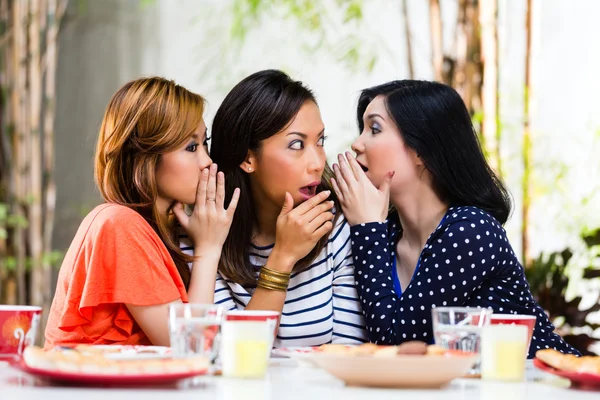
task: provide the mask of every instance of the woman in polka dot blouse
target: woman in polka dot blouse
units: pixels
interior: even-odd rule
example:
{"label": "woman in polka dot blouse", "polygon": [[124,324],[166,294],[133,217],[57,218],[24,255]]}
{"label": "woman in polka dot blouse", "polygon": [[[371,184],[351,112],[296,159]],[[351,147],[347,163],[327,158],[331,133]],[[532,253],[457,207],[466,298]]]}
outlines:
{"label": "woman in polka dot blouse", "polygon": [[[380,344],[396,344],[415,339],[433,343],[431,308],[438,306],[492,307],[494,313],[535,315],[537,319],[529,354],[530,359],[539,348],[554,348],[566,353],[579,354],[554,332],[554,327],[542,309],[533,298],[523,270],[502,227],[510,214],[511,204],[507,190],[488,165],[481,150],[467,110],[460,96],[451,87],[435,82],[405,80],[388,83],[364,90],[359,99],[357,115],[361,136],[351,145],[357,156],[354,160],[349,153],[339,156],[339,164],[334,165],[335,177],[333,184],[351,228],[351,235],[357,288],[365,317],[370,341]],[[390,202],[393,210],[387,213]]]}

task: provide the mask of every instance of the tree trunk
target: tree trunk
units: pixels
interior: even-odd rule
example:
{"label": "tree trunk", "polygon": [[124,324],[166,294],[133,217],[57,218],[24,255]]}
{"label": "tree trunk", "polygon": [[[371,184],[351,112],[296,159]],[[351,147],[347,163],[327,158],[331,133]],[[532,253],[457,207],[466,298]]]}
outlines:
{"label": "tree trunk", "polygon": [[531,184],[531,170],[532,166],[531,161],[532,152],[530,103],[532,98],[531,64],[532,36],[532,21],[533,19],[532,0],[527,0],[526,23],[525,31],[526,35],[525,72],[524,113],[524,124],[522,150],[523,173],[522,188],[522,261],[525,266],[529,266],[529,212],[531,200],[531,194],[530,190]]}

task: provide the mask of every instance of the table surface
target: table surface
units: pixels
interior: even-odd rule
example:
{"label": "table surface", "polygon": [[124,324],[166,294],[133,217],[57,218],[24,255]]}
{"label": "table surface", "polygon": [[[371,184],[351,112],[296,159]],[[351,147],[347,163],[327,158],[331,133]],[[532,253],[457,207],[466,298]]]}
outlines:
{"label": "table surface", "polygon": [[12,368],[5,363],[0,363],[0,398],[22,400],[58,399],[65,400],[113,400],[143,398],[147,400],[212,399],[234,400],[241,399],[287,399],[317,400],[321,399],[370,400],[400,399],[445,399],[520,400],[524,399],[549,400],[559,400],[600,399],[600,392],[574,389],[569,388],[569,381],[538,371],[528,361],[526,381],[518,383],[505,383],[485,381],[474,379],[457,379],[440,389],[432,390],[402,389],[386,389],[355,387],[350,387],[321,369],[299,365],[295,361],[286,359],[272,359],[265,379],[255,380],[230,379],[221,377],[204,376],[168,387],[138,388],[113,388],[58,385],[36,379],[27,374]]}

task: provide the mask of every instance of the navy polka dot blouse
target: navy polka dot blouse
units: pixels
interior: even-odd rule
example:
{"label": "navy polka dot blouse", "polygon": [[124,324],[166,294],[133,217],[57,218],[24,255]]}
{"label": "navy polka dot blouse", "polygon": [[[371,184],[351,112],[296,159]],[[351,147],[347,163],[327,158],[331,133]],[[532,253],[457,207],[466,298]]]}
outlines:
{"label": "navy polka dot blouse", "polygon": [[395,268],[395,248],[400,232],[400,225],[397,219],[384,223],[376,222],[356,225],[351,228],[352,247],[354,259],[356,283],[365,318],[370,341],[379,344],[397,344],[410,340],[420,340],[433,343],[431,308],[439,306],[491,307],[495,313],[536,315],[537,319],[528,358],[533,358],[537,349],[552,348],[565,353],[580,354],[553,331],[554,327],[543,310],[533,298],[522,268],[509,243],[505,231],[495,218],[483,210],[473,207],[451,207],[437,229],[430,235],[420,256],[417,269],[404,293],[399,294]]}

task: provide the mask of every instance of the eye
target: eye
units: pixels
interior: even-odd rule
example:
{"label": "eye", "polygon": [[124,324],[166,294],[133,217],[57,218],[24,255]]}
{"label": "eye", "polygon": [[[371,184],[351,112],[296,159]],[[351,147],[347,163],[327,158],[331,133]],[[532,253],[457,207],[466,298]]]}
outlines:
{"label": "eye", "polygon": [[198,148],[199,144],[194,142],[188,146],[187,146],[185,150],[191,152],[196,152],[197,148]]}
{"label": "eye", "polygon": [[208,147],[208,143],[210,139],[211,141],[211,137],[206,136],[204,141],[203,144],[204,147]]}
{"label": "eye", "polygon": [[323,146],[324,146],[325,142],[327,138],[327,136],[322,136],[319,140],[318,145]]}
{"label": "eye", "polygon": [[304,149],[304,145],[303,142],[304,141],[298,140],[291,142],[290,145],[288,147],[289,149],[296,150],[300,150]]}
{"label": "eye", "polygon": [[381,130],[378,124],[372,124],[371,126],[370,124],[371,132],[372,134],[376,134],[381,132]]}

